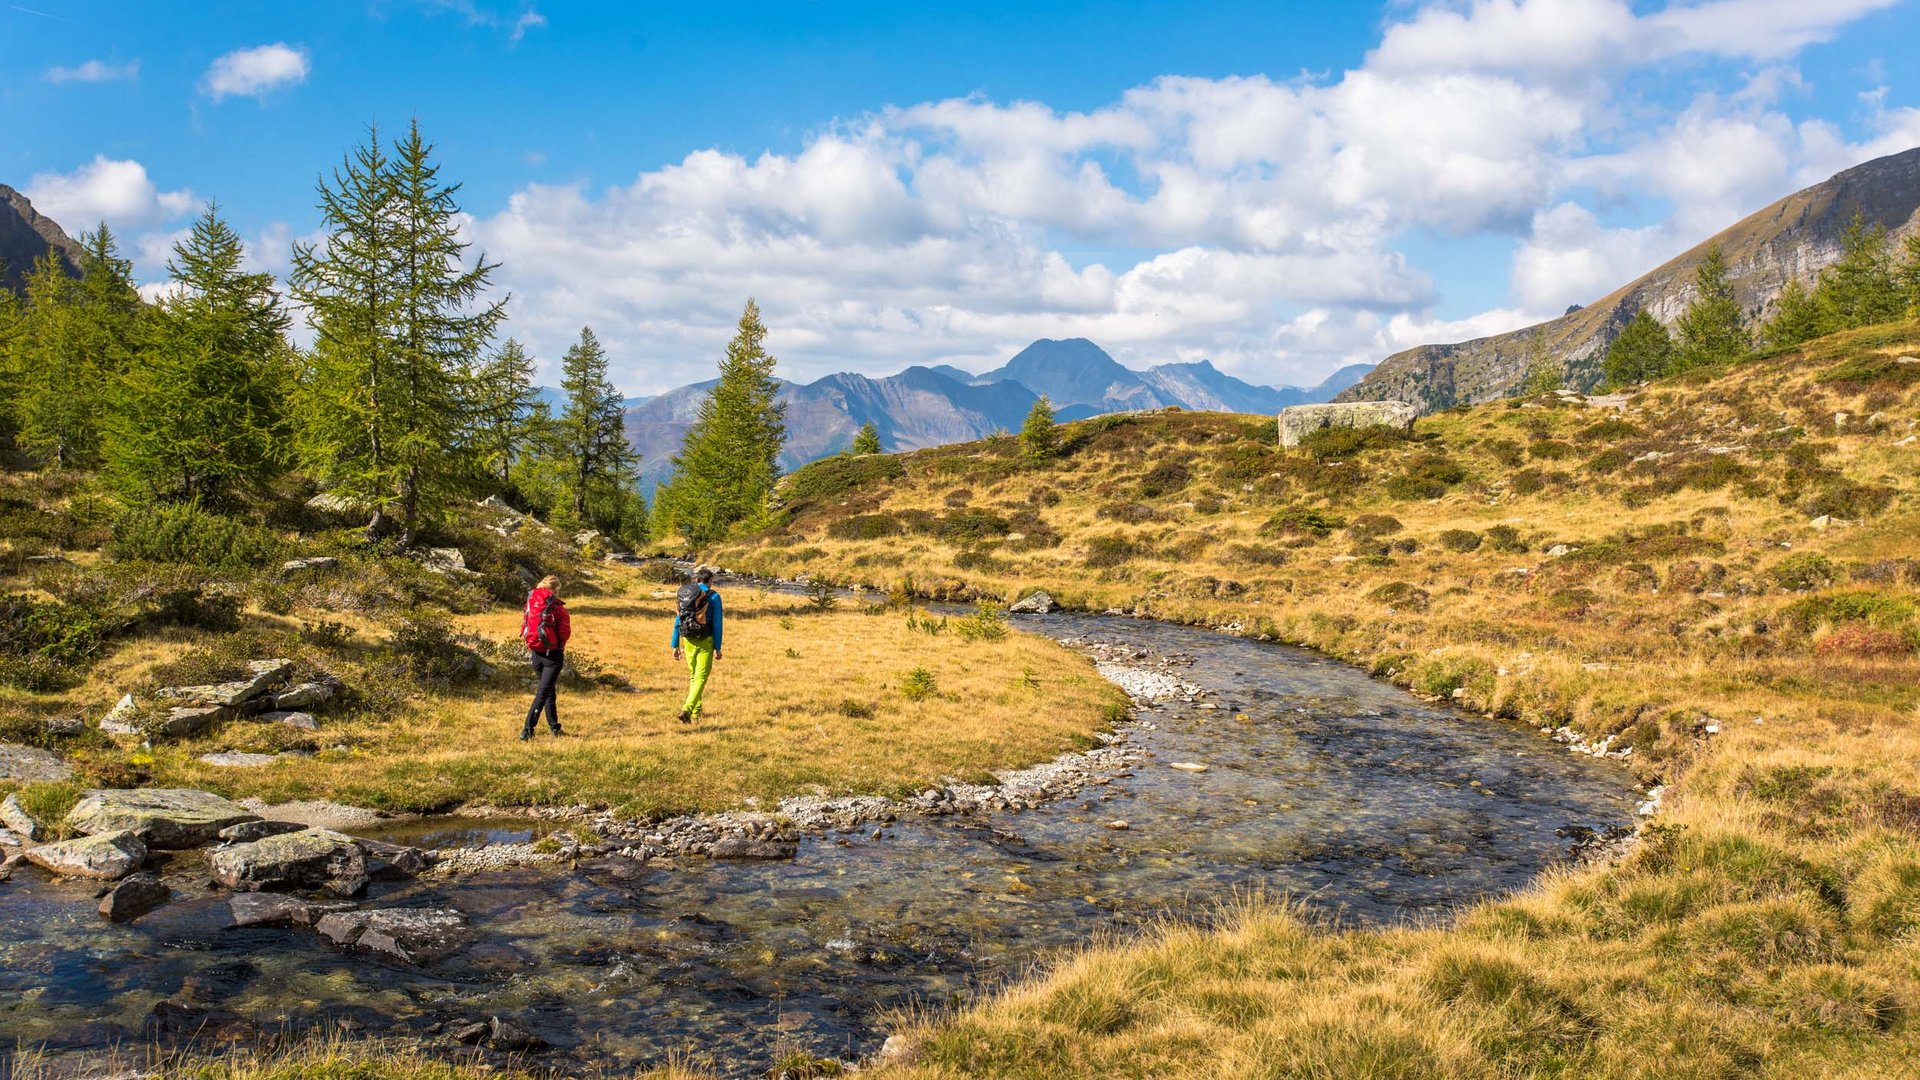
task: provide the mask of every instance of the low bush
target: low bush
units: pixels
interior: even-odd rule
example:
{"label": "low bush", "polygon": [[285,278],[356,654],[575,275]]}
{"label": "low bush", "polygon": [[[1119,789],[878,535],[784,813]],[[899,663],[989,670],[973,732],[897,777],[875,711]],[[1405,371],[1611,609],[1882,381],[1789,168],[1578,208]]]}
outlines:
{"label": "low bush", "polygon": [[1263,534],[1279,536],[1308,536],[1323,538],[1346,525],[1345,519],[1337,515],[1306,507],[1291,507],[1272,516],[1260,529]]}
{"label": "low bush", "polygon": [[936,537],[945,542],[958,545],[975,544],[1005,537],[1012,529],[1009,520],[989,511],[976,509],[955,510],[940,519],[935,529]]}
{"label": "low bush", "polygon": [[1356,517],[1348,526],[1349,534],[1357,538],[1372,538],[1391,535],[1402,530],[1403,526],[1399,519],[1390,515],[1382,514],[1364,514]]}
{"label": "low bush", "polygon": [[155,504],[127,510],[114,524],[108,552],[117,559],[193,565],[204,569],[231,570],[259,569],[285,559],[288,549],[286,543],[268,530],[207,511],[194,504]]}
{"label": "low bush", "polygon": [[851,516],[833,521],[828,525],[827,534],[830,538],[846,541],[876,540],[898,535],[904,531],[902,523],[895,516],[884,513],[874,513]]}
{"label": "low bush", "polygon": [[956,622],[954,628],[956,633],[961,639],[969,641],[999,641],[1009,634],[1005,609],[996,604],[984,601],[978,604],[974,612]]}
{"label": "low bush", "polygon": [[1507,525],[1496,525],[1487,529],[1484,534],[1484,540],[1487,546],[1497,552],[1517,554],[1526,552],[1528,548],[1517,528]]}
{"label": "low bush", "polygon": [[1298,449],[1309,457],[1322,462],[1351,459],[1369,451],[1397,446],[1407,442],[1412,438],[1409,434],[1396,428],[1379,426],[1360,428],[1329,427],[1308,434],[1301,439]]}
{"label": "low bush", "polygon": [[838,498],[868,485],[899,479],[907,474],[901,459],[893,455],[863,455],[858,457],[830,457],[805,465],[788,476],[777,493],[785,506],[794,512]]}
{"label": "low bush", "polygon": [[1179,461],[1165,461],[1153,467],[1142,478],[1139,485],[1139,493],[1142,498],[1158,498],[1182,492],[1192,478],[1192,472],[1188,465]]}
{"label": "low bush", "polygon": [[910,701],[924,700],[937,692],[936,680],[932,673],[924,667],[916,667],[902,676],[899,687],[900,693]]}
{"label": "low bush", "polygon": [[1491,439],[1483,447],[1498,463],[1510,468],[1515,468],[1521,465],[1524,459],[1524,452],[1520,444],[1511,440],[1499,439]]}
{"label": "low bush", "polygon": [[1471,530],[1455,528],[1446,530],[1439,534],[1437,541],[1440,545],[1450,551],[1464,553],[1475,551],[1482,545],[1483,539],[1480,534]]}
{"label": "low bush", "polygon": [[1090,538],[1084,564],[1090,568],[1108,568],[1125,564],[1143,553],[1142,548],[1133,540],[1123,535],[1114,534]]}
{"label": "low bush", "polygon": [[1381,585],[1367,593],[1367,599],[1396,611],[1424,612],[1429,608],[1431,597],[1427,591],[1409,583],[1396,581]]}
{"label": "low bush", "polygon": [[1291,556],[1284,548],[1256,545],[1233,544],[1227,550],[1227,558],[1229,562],[1243,565],[1271,567],[1285,565]]}
{"label": "low bush", "polygon": [[1791,555],[1772,568],[1770,575],[1777,584],[1784,588],[1796,591],[1806,591],[1825,588],[1833,584],[1836,579],[1836,572],[1832,563],[1824,556],[1814,552],[1804,552]]}
{"label": "low bush", "polygon": [[1402,472],[1389,480],[1385,486],[1387,493],[1394,498],[1409,500],[1438,498],[1467,477],[1466,469],[1443,454],[1421,454],[1409,462]]}

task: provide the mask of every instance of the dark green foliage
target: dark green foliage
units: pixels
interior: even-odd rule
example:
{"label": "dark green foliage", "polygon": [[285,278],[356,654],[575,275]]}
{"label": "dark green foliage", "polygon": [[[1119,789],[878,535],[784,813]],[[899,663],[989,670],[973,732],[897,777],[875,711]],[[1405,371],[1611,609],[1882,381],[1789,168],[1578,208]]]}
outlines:
{"label": "dark green foliage", "polygon": [[1868,227],[1857,209],[1842,240],[1842,256],[1822,271],[1810,299],[1817,313],[1820,333],[1830,333],[1892,321],[1904,315],[1906,307],[1883,226]]}
{"label": "dark green foliage", "polygon": [[1823,372],[1819,377],[1820,382],[1864,389],[1870,387],[1904,388],[1920,382],[1920,364],[1898,362],[1900,357],[1868,353],[1853,357]]}
{"label": "dark green foliage", "polygon": [[1313,459],[1321,462],[1349,460],[1368,451],[1396,446],[1407,442],[1411,436],[1396,428],[1380,426],[1358,428],[1330,427],[1309,433],[1300,440],[1298,450]]}
{"label": "dark green foliage", "polygon": [[134,349],[143,312],[131,276],[131,262],[120,257],[112,233],[104,224],[82,236],[81,278],[76,282],[50,253],[37,262],[26,284],[26,301],[7,344],[7,395],[0,405],[14,429],[16,444],[40,463],[55,470],[90,466],[98,460],[110,389],[125,370]]}
{"label": "dark green foliage", "polygon": [[1789,280],[1774,302],[1773,313],[1760,329],[1760,339],[1770,349],[1790,348],[1821,335],[1821,315],[1812,295],[1798,278]]}
{"label": "dark green foliage", "polygon": [[1573,437],[1582,442],[1611,442],[1644,437],[1645,433],[1640,427],[1626,420],[1611,418],[1597,422],[1579,430]]}
{"label": "dark green foliage", "polygon": [[1053,408],[1048,398],[1043,395],[1034,404],[1024,422],[1020,434],[1020,446],[1022,454],[1030,461],[1045,461],[1054,458],[1060,451],[1060,438]]}
{"label": "dark green foliage", "polygon": [[1496,525],[1487,529],[1484,534],[1484,541],[1490,549],[1504,553],[1525,553],[1528,549],[1519,532],[1515,527],[1507,525]]}
{"label": "dark green foliage", "polygon": [[1502,439],[1493,439],[1484,444],[1486,451],[1499,463],[1510,468],[1520,466],[1524,460],[1522,447],[1514,441]]}
{"label": "dark green foliage", "polygon": [[1853,590],[1827,595],[1806,597],[1786,606],[1780,613],[1783,620],[1798,630],[1809,631],[1825,624],[1860,622],[1885,629],[1903,629],[1911,626],[1920,615],[1920,602],[1908,595],[1870,590]]}
{"label": "dark green foliage", "polygon": [[1741,309],[1734,295],[1721,249],[1716,245],[1709,248],[1695,272],[1694,298],[1678,321],[1674,370],[1682,371],[1732,362],[1744,356],[1751,345]]}
{"label": "dark green foliage", "polygon": [[1228,561],[1245,565],[1271,567],[1286,565],[1291,555],[1283,548],[1264,546],[1235,544],[1228,548]]}
{"label": "dark green foliage", "polygon": [[870,485],[877,485],[906,477],[906,470],[899,457],[884,455],[855,458],[849,457],[829,457],[803,466],[786,479],[779,491],[786,508],[795,513],[835,500]]}
{"label": "dark green foliage", "polygon": [[[776,361],[763,347],[767,331],[755,302],[748,300],[720,367],[720,380],[702,401],[694,423],[685,436],[681,452],[673,459],[676,474],[656,495],[656,535],[679,535],[697,547],[717,541],[736,528],[749,528],[766,517],[779,470],[778,459],[785,440],[786,404],[779,400],[779,382],[774,376]],[[844,459],[861,464],[876,459]]]}
{"label": "dark green foliage", "polygon": [[1403,526],[1399,519],[1387,514],[1363,514],[1354,518],[1348,528],[1349,533],[1358,538],[1372,538],[1391,535],[1400,532]]}
{"label": "dark green foliage", "polygon": [[1482,545],[1483,539],[1480,534],[1471,530],[1455,528],[1443,531],[1437,538],[1437,542],[1447,550],[1463,553],[1475,551]]}
{"label": "dark green foliage", "polygon": [[1514,473],[1509,481],[1509,489],[1515,494],[1524,496],[1534,494],[1545,488],[1547,482],[1546,475],[1536,469],[1527,469]]}
{"label": "dark green foliage", "polygon": [[1425,612],[1430,604],[1430,594],[1425,590],[1406,582],[1389,582],[1369,591],[1367,599],[1397,611]]}
{"label": "dark green foliage", "polygon": [[31,690],[47,690],[72,685],[87,664],[99,656],[107,641],[124,626],[124,620],[112,612],[93,607],[57,601],[40,601],[24,595],[0,595],[0,684]]}
{"label": "dark green foliage", "polygon": [[1272,516],[1261,528],[1262,534],[1282,536],[1308,536],[1323,538],[1346,525],[1345,519],[1340,516],[1305,507],[1290,507]]}
{"label": "dark green foliage", "polygon": [[646,510],[636,487],[639,458],[625,437],[622,397],[609,380],[607,356],[590,327],[582,327],[578,341],[564,354],[562,387],[567,402],[562,415],[551,425],[551,441],[571,506],[571,523],[589,526],[617,537],[637,541],[645,538]]}
{"label": "dark green foliage", "polygon": [[1528,449],[1529,455],[1535,460],[1562,460],[1573,454],[1573,447],[1567,442],[1555,439],[1538,439],[1530,443]]}
{"label": "dark green foliage", "polygon": [[1585,544],[1561,560],[1567,566],[1637,562],[1660,562],[1700,555],[1719,555],[1725,552],[1725,544],[1709,538],[1690,535],[1686,523],[1671,523],[1622,530],[1601,540]]}
{"label": "dark green foliage", "polygon": [[1429,453],[1419,455],[1409,462],[1401,473],[1387,481],[1385,489],[1392,497],[1406,500],[1439,498],[1467,477],[1466,470],[1458,463],[1442,454]]}
{"label": "dark green foliage", "polygon": [[129,509],[115,522],[108,550],[116,559],[184,564],[206,569],[234,571],[263,568],[286,558],[287,550],[284,541],[265,529],[208,511],[193,504],[159,504]]}
{"label": "dark green foliage", "polygon": [[1151,468],[1141,479],[1139,490],[1141,497],[1151,499],[1182,492],[1193,477],[1191,470],[1183,461],[1164,461]]}
{"label": "dark green foliage", "polygon": [[1011,525],[1005,518],[986,510],[969,509],[955,511],[944,516],[936,527],[935,534],[938,539],[951,544],[960,545],[974,544],[1003,538],[1012,530]]}
{"label": "dark green foliage", "polygon": [[1645,309],[1638,311],[1608,346],[1603,360],[1602,369],[1607,387],[1619,387],[1652,381],[1666,375],[1674,367],[1675,349],[1673,338],[1666,328]]}
{"label": "dark green foliage", "polygon": [[483,471],[503,488],[512,486],[515,466],[528,457],[535,443],[547,433],[552,421],[547,404],[538,398],[533,382],[535,370],[534,359],[517,340],[510,338],[476,370],[472,390],[474,446]]}
{"label": "dark green foliage", "polygon": [[1810,516],[1832,516],[1847,520],[1856,520],[1882,512],[1890,505],[1896,493],[1894,489],[1883,485],[1859,484],[1839,478],[1820,487],[1814,493],[1800,503],[1800,510]]}
{"label": "dark green foliage", "polygon": [[869,421],[858,430],[848,452],[854,455],[865,455],[878,454],[883,452],[879,434],[875,425]]}
{"label": "dark green foliage", "polygon": [[1802,552],[1791,555],[1772,568],[1770,575],[1777,584],[1786,589],[1797,591],[1805,591],[1825,588],[1833,584],[1836,579],[1835,567],[1825,556],[1811,552]]}
{"label": "dark green foliage", "polygon": [[1083,563],[1090,568],[1108,568],[1122,565],[1146,553],[1137,543],[1125,535],[1115,534],[1091,538],[1088,544],[1088,552]]}

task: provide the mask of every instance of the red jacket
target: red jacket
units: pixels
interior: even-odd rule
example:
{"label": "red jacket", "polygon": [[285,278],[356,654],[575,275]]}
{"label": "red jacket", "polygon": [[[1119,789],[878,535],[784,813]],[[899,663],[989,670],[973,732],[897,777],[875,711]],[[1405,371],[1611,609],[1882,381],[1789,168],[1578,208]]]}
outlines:
{"label": "red jacket", "polygon": [[552,648],[564,648],[570,637],[570,619],[563,601],[548,589],[535,589],[529,595],[523,615],[523,638],[531,647],[535,647],[538,640],[538,618],[547,603],[554,606],[554,627],[558,641]]}

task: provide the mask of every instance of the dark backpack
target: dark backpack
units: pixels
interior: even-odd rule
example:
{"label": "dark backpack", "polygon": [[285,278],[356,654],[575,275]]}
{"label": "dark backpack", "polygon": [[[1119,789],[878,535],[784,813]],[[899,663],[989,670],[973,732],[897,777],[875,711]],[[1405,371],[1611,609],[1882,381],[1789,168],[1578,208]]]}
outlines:
{"label": "dark backpack", "polygon": [[522,637],[531,650],[549,651],[558,645],[558,635],[556,623],[555,606],[560,600],[550,593],[544,600],[538,612],[528,610],[523,623]]}
{"label": "dark backpack", "polygon": [[712,593],[709,589],[703,589],[696,583],[689,582],[680,588],[677,595],[677,624],[682,638],[706,638],[712,635],[711,603]]}

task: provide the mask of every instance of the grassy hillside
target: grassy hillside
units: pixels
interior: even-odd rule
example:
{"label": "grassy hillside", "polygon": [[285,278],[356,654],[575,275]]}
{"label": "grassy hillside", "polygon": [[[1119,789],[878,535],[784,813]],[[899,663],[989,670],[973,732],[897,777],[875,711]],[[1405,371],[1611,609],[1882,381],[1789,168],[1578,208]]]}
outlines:
{"label": "grassy hillside", "polygon": [[1095,950],[989,1003],[916,1031],[920,1075],[1067,1076],[1148,1075],[1900,1075],[1920,1051],[1920,723],[1920,362],[1920,327],[1903,324],[1836,336],[1795,351],[1655,386],[1617,409],[1552,397],[1455,410],[1421,420],[1412,437],[1331,432],[1290,453],[1277,450],[1270,418],[1162,413],[1072,424],[1056,462],[1027,464],[1009,439],[906,455],[825,461],[790,478],[786,526],[714,554],[727,565],[954,596],[1011,599],[1036,587],[1075,607],[1132,611],[1314,646],[1415,689],[1499,717],[1603,740],[1648,782],[1670,784],[1653,827],[1623,861],[1553,876],[1526,895],[1465,911],[1454,929],[1325,934],[1270,906],[1237,912],[1215,930],[1175,929],[1154,940]]}

